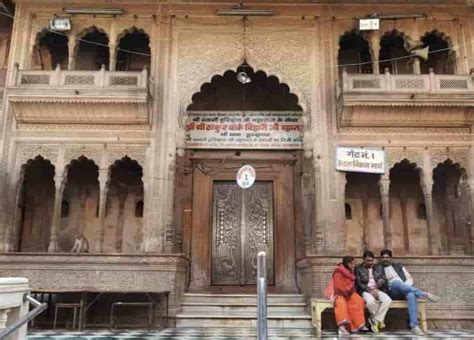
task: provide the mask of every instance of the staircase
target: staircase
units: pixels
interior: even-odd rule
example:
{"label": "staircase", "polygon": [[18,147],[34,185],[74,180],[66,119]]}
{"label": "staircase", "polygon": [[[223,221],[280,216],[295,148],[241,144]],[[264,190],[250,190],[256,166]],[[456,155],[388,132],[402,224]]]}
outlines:
{"label": "staircase", "polygon": [[[209,327],[230,328],[234,327],[239,328],[252,328],[257,326],[257,299],[256,295],[248,294],[185,294],[182,303],[182,311],[176,315],[177,327]],[[307,304],[303,295],[293,294],[269,294],[267,300],[268,328],[286,328],[311,329],[311,317],[307,311]]]}

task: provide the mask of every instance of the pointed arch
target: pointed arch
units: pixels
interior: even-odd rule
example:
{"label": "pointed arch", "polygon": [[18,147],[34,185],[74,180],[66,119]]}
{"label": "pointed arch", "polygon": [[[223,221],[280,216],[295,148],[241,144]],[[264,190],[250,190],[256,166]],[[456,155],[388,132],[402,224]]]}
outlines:
{"label": "pointed arch", "polygon": [[63,69],[67,69],[68,55],[68,45],[69,37],[64,34],[54,32],[44,27],[41,31],[37,32],[32,53],[32,69],[50,70],[54,69],[58,64]]}
{"label": "pointed arch", "polygon": [[393,29],[395,30],[388,31],[383,34],[380,39],[380,49],[378,58],[380,67],[380,73],[384,73],[386,68],[393,74],[409,74],[413,72],[413,70],[410,64],[409,52],[413,43],[412,39],[404,34],[406,33]]}
{"label": "pointed arch", "polygon": [[[354,29],[354,30],[344,32],[339,38],[338,65],[347,65],[345,68],[348,73],[372,73],[372,63],[373,57],[370,50],[370,46],[368,41],[362,33]],[[342,73],[342,67],[339,67],[339,72]],[[352,65],[354,64],[361,64],[359,65]]]}
{"label": "pointed arch", "polygon": [[422,46],[429,48],[428,60],[421,62],[421,72],[425,74],[429,73],[430,69],[433,69],[434,73],[439,74],[456,74],[456,59],[455,52],[452,48],[453,46],[451,38],[444,33],[435,29],[431,31],[426,32],[421,39]]}
{"label": "pointed arch", "polygon": [[[117,36],[117,60],[116,69],[120,71],[139,71],[145,69],[150,69],[151,63],[151,44],[150,35],[143,29],[138,28],[135,26],[124,30]],[[135,52],[137,53],[130,53]]]}
{"label": "pointed arch", "polygon": [[105,30],[94,25],[82,30],[77,36],[78,41],[75,48],[75,61],[76,59],[75,68],[78,70],[99,70],[104,64],[107,70],[109,63],[109,37]]}

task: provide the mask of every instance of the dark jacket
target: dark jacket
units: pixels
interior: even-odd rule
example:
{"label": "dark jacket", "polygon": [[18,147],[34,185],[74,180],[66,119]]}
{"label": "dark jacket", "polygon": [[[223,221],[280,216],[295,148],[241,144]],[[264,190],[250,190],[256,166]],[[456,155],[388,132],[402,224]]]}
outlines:
{"label": "dark jacket", "polygon": [[407,280],[405,275],[403,269],[404,266],[398,263],[391,263],[395,271],[403,282],[405,282]]}
{"label": "dark jacket", "polygon": [[[369,272],[365,265],[361,264],[361,265],[357,266],[355,270],[356,278],[356,287],[357,291],[361,297],[364,292],[368,292]],[[389,288],[387,280],[385,276],[384,267],[380,264],[375,264],[373,267],[373,274],[376,285],[380,279],[384,281],[382,286],[377,288],[386,293],[388,293]]]}

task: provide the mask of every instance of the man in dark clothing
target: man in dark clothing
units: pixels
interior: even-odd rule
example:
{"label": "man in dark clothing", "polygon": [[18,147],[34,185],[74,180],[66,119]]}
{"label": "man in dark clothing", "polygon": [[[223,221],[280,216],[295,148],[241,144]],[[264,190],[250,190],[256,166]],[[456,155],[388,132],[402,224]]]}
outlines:
{"label": "man in dark clothing", "polygon": [[389,285],[389,294],[391,298],[399,300],[406,299],[408,304],[408,310],[410,322],[410,327],[414,335],[424,335],[424,332],[419,328],[418,319],[417,298],[425,298],[436,302],[440,300],[438,296],[421,290],[413,286],[413,280],[410,274],[403,265],[392,261],[392,251],[387,249],[381,251],[381,263],[384,268],[384,273]]}
{"label": "man in dark clothing", "polygon": [[374,333],[385,327],[384,320],[392,300],[388,294],[388,283],[385,277],[384,270],[381,264],[374,264],[374,255],[370,250],[363,253],[363,263],[356,267],[355,271],[356,277],[356,287],[357,291],[363,298],[370,313],[369,322]]}

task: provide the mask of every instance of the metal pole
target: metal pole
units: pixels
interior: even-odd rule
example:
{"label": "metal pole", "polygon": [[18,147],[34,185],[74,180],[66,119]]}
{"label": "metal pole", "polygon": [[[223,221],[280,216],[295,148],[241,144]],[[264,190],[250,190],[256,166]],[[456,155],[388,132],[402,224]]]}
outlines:
{"label": "metal pole", "polygon": [[257,270],[257,294],[258,292],[257,301],[257,334],[258,332],[257,340],[267,340],[268,336],[267,319],[267,293],[266,270],[266,253],[262,251],[258,253]]}

